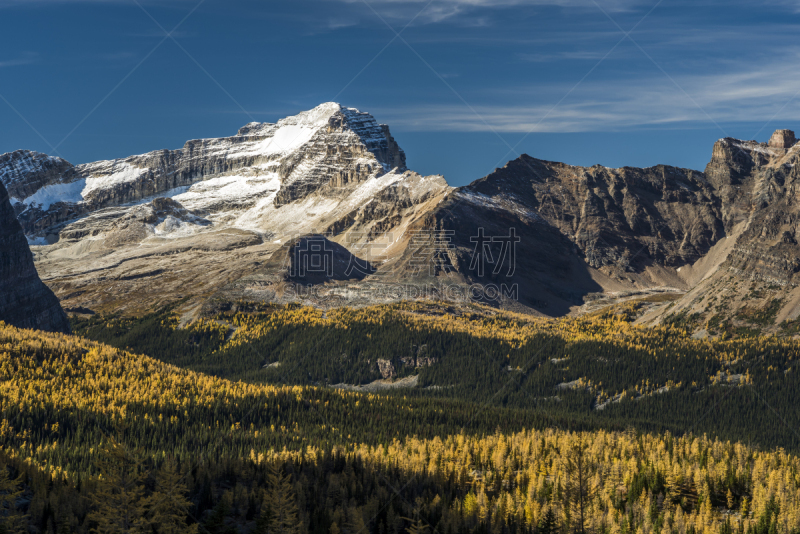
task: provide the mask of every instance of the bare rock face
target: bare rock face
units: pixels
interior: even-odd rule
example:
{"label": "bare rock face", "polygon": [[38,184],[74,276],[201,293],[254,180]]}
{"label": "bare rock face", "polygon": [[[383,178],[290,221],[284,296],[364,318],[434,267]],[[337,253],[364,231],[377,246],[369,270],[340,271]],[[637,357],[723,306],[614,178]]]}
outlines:
{"label": "bare rock face", "polygon": [[599,165],[587,168],[540,160],[524,155],[458,192],[474,205],[484,203],[506,203],[508,209],[515,209],[555,228],[577,246],[590,266],[633,272],[654,264],[676,267],[699,259],[723,234],[720,207],[713,188],[700,172],[661,165],[645,169],[633,168],[610,169]]}
{"label": "bare rock face", "polygon": [[[800,235],[800,224],[797,203],[800,198],[800,175],[795,167],[800,161],[800,155],[794,150],[786,150],[785,145],[794,146],[794,136],[789,130],[778,130],[768,145],[749,143],[741,143],[739,148],[749,155],[753,163],[749,173],[742,179],[740,187],[724,196],[727,206],[727,227],[732,229],[737,222],[743,222],[744,226],[730,255],[722,268],[742,278],[765,281],[773,284],[786,285],[800,282],[796,275],[800,270],[800,247],[796,243],[796,237]],[[773,143],[777,137],[781,143]]]}
{"label": "bare rock face", "polygon": [[16,150],[18,151],[0,155],[0,181],[5,185],[13,204],[33,195],[43,187],[61,182],[68,177],[73,167],[70,163],[60,158],[45,155],[37,152],[25,150]]}
{"label": "bare rock face", "polygon": [[724,138],[716,142],[713,148],[711,159],[705,170],[705,177],[715,189],[724,193],[726,188],[740,184],[745,177],[749,175],[755,163],[751,155],[751,151],[745,148],[744,142],[730,138]]}
{"label": "bare rock face", "polygon": [[273,262],[280,261],[285,268],[284,275],[286,280],[290,280],[297,283],[308,285],[322,284],[330,281],[361,280],[375,272],[375,268],[367,261],[352,254],[344,247],[332,241],[321,235],[307,235],[293,240],[285,247],[286,255],[280,254],[274,254]]}
{"label": "bare rock face", "polygon": [[383,379],[391,379],[395,377],[396,373],[395,368],[391,360],[383,359],[378,358],[377,362],[378,370],[381,375]]}
{"label": "bare rock face", "polygon": [[795,133],[791,130],[783,129],[775,130],[768,143],[769,146],[775,148],[783,148],[787,149],[793,146],[797,141],[795,137]]}
{"label": "bare rock face", "polygon": [[4,186],[0,182],[0,320],[17,327],[69,333],[70,329],[68,320],[57,299],[51,290],[41,282],[34,266],[33,258],[22,230],[9,201],[9,196]]}
{"label": "bare rock face", "polygon": [[794,134],[791,130],[777,130],[767,144],[726,138],[715,143],[711,162],[706,169],[706,175],[715,186],[715,194],[719,200],[726,241],[714,254],[717,267],[706,274],[687,296],[675,302],[668,313],[694,315],[702,322],[716,317],[715,324],[727,319],[737,325],[748,326],[746,319],[752,311],[767,308],[773,309],[768,319],[761,318],[758,327],[771,327],[782,320],[800,315],[798,300],[800,281],[800,209],[800,174],[797,167],[800,161]]}

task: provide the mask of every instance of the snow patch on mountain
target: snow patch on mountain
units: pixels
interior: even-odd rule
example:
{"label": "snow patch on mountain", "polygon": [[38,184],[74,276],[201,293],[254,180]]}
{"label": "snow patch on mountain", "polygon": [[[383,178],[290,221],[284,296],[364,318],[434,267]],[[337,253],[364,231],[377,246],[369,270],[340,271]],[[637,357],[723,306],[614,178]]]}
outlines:
{"label": "snow patch on mountain", "polygon": [[231,159],[252,156],[265,156],[278,155],[297,150],[309,142],[318,131],[327,125],[333,115],[337,112],[347,110],[335,102],[322,104],[311,110],[302,112],[297,115],[282,119],[275,124],[254,122],[246,125],[239,130],[239,135],[250,137],[267,137],[245,151],[237,150],[231,150],[227,157]]}
{"label": "snow patch on mountain", "polygon": [[474,205],[484,208],[488,208],[514,212],[519,215],[540,224],[547,224],[547,222],[537,213],[527,208],[526,206],[511,195],[500,195],[493,197],[475,191],[463,190],[456,191],[456,196]]}
{"label": "snow patch on mountain", "polygon": [[304,125],[286,125],[276,129],[272,136],[256,144],[251,150],[244,152],[232,152],[227,155],[228,159],[232,159],[250,156],[265,156],[282,154],[296,150],[308,143],[318,130]]}
{"label": "snow patch on mountain", "polygon": [[83,200],[83,192],[86,186],[86,180],[82,179],[77,181],[69,183],[60,183],[48,185],[41,188],[35,193],[22,201],[28,207],[35,206],[39,207],[43,210],[48,210],[52,204],[63,202],[76,203]]}
{"label": "snow patch on mountain", "polygon": [[277,173],[269,173],[253,177],[238,175],[224,176],[213,178],[194,184],[186,191],[173,197],[177,201],[190,209],[206,209],[226,203],[252,202],[256,199],[268,194],[277,192],[280,186],[280,178]]}
{"label": "snow patch on mountain", "polygon": [[324,230],[317,226],[324,215],[333,213],[339,206],[342,201],[332,198],[310,196],[292,203],[276,207],[272,201],[273,196],[259,200],[252,208],[245,211],[229,224],[235,228],[260,232],[266,232],[293,237],[308,233],[315,233]]}
{"label": "snow patch on mountain", "polygon": [[34,206],[46,211],[54,204],[59,202],[76,204],[85,201],[96,191],[113,187],[122,184],[133,182],[150,171],[146,168],[142,169],[123,162],[115,162],[109,161],[92,164],[94,172],[101,172],[110,168],[110,174],[96,174],[67,183],[58,183],[46,185],[37,190],[34,194],[20,201],[28,207]]}
{"label": "snow patch on mountain", "polygon": [[[148,173],[151,169],[134,167],[130,163],[114,161],[105,161],[92,164],[94,172],[105,172],[102,174],[95,174],[85,179],[86,185],[82,192],[83,199],[87,198],[96,190],[111,188],[118,185],[134,182],[142,176]],[[104,173],[109,171],[109,174]]]}
{"label": "snow patch on mountain", "polygon": [[358,186],[356,190],[347,198],[347,203],[355,208],[364,204],[376,196],[379,192],[388,187],[397,183],[403,178],[403,174],[389,173],[383,174],[385,175],[373,177]]}

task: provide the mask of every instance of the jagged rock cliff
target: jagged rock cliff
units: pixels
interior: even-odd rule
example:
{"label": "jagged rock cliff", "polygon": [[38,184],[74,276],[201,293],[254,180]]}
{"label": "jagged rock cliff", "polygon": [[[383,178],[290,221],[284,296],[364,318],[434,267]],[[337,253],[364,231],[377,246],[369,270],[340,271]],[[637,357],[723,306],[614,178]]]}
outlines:
{"label": "jagged rock cliff", "polygon": [[800,247],[796,246],[800,233],[797,203],[800,193],[796,164],[800,161],[800,153],[792,131],[778,129],[767,144],[729,139],[720,140],[716,145],[707,173],[717,172],[719,176],[733,177],[722,183],[718,193],[722,202],[726,232],[731,235],[738,225],[739,229],[736,243],[722,268],[751,280],[762,280],[781,285],[796,282],[795,275],[800,269]]}
{"label": "jagged rock cliff", "polygon": [[[31,198],[45,186],[58,184],[69,178],[72,165],[63,159],[27,150],[20,150],[0,155],[0,181],[5,184],[12,204],[22,204],[21,199]],[[36,201],[45,202],[43,194]]]}
{"label": "jagged rock cliff", "polygon": [[707,257],[688,267],[687,273],[694,273],[694,279],[687,294],[668,308],[650,315],[646,320],[669,320],[676,317],[689,317],[694,327],[705,331],[710,328],[712,334],[722,328],[778,327],[784,321],[794,321],[800,314],[800,247],[797,242],[800,237],[800,183],[797,165],[800,161],[800,148],[791,130],[777,130],[767,143],[724,138],[715,144],[706,175],[716,186],[726,237],[711,250]]}
{"label": "jagged rock cliff", "polygon": [[719,202],[713,188],[700,172],[661,165],[645,169],[633,168],[610,169],[600,166],[586,168],[539,160],[524,155],[484,178],[458,191],[467,202],[480,204],[490,197],[496,202],[503,199],[521,209],[532,212],[565,235],[580,249],[590,266],[620,272],[640,272],[653,264],[678,267],[701,257],[724,233]]}
{"label": "jagged rock cliff", "polygon": [[0,182],[0,320],[17,327],[62,332],[69,332],[70,328],[66,316],[53,292],[39,279],[26,238],[11,206],[8,193],[4,186]]}

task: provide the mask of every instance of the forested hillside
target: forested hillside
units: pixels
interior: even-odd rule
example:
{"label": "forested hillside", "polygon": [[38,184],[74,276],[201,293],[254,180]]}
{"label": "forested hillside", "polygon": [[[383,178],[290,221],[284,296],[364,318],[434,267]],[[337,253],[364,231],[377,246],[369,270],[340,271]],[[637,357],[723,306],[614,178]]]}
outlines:
{"label": "forested hillside", "polygon": [[800,529],[800,459],[793,455],[699,436],[592,430],[540,411],[478,406],[465,401],[362,394],[312,386],[272,386],[249,384],[204,375],[75,337],[26,331],[0,325],[0,396],[3,418],[0,424],[0,519],[4,532],[271,533],[501,533],[558,532],[716,534],[790,534]]}
{"label": "forested hillside", "polygon": [[146,354],[175,365],[213,375],[257,384],[334,386],[367,384],[376,380],[415,377],[417,386],[385,394],[438,402],[460,401],[531,410],[596,427],[623,428],[632,425],[646,432],[706,432],[716,437],[799,450],[800,439],[793,429],[800,427],[800,410],[792,395],[800,386],[795,367],[800,343],[790,338],[760,337],[693,339],[680,323],[643,329],[632,324],[639,302],[586,316],[553,320],[500,312],[479,306],[457,309],[438,303],[411,303],[355,309],[320,310],[295,306],[257,307],[241,304],[180,329],[177,316],[168,310],[139,318],[96,317],[72,322],[76,332],[93,339]]}

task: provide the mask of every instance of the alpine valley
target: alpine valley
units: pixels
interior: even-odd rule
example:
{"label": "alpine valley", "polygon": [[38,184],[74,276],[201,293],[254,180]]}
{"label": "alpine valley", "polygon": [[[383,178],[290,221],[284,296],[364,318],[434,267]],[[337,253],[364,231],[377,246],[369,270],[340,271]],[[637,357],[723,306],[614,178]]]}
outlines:
{"label": "alpine valley", "polygon": [[357,109],[326,103],[273,124],[247,123],[234,136],[187,141],[183,148],[79,165],[23,149],[0,157],[0,533],[249,534],[478,534],[797,534],[800,530],[800,376],[796,369],[800,350],[800,146],[790,130],[777,130],[767,143],[721,138],[704,172],[662,165],[648,168],[579,167],[522,156],[467,186],[452,188],[442,176],[422,176],[406,167],[406,156],[386,127]]}

